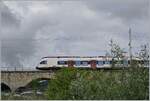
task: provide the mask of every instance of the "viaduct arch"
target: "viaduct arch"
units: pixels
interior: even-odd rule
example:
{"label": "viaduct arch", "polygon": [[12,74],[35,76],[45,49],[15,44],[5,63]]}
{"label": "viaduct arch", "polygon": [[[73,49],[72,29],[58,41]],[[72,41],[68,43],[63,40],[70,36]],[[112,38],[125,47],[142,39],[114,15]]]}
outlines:
{"label": "viaduct arch", "polygon": [[7,85],[11,90],[13,92],[18,88],[20,87],[24,87],[25,86],[33,80],[41,78],[45,78],[50,79],[54,77],[54,72],[52,71],[1,71],[1,83],[3,83]]}

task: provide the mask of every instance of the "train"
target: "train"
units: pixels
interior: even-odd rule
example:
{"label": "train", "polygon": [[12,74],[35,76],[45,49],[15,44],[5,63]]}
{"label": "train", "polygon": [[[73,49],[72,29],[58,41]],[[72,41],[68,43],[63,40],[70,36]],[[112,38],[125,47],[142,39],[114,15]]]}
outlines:
{"label": "train", "polygon": [[[48,57],[43,57],[40,61],[36,67],[36,69],[43,70],[51,69],[68,68],[89,68],[93,69],[106,68],[111,68],[112,66],[112,57],[110,56],[46,56]],[[122,60],[120,58],[120,63],[118,64],[117,65],[121,67],[128,67],[130,63],[129,58],[126,58]],[[137,61],[137,62],[141,63],[142,60],[138,57],[133,59]],[[115,60],[117,60],[116,58]]]}

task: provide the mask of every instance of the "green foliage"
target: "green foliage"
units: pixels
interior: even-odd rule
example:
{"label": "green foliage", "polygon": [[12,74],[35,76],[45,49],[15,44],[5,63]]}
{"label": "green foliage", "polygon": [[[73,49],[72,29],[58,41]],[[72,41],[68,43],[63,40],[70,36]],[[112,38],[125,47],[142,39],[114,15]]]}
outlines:
{"label": "green foliage", "polygon": [[31,85],[32,89],[36,91],[39,87],[37,86],[39,86],[38,81],[39,80],[33,80],[31,83]]}
{"label": "green foliage", "polygon": [[47,90],[48,99],[58,99],[56,100],[61,99],[67,99],[69,94],[68,90],[69,88],[70,83],[71,81],[76,79],[76,73],[77,73],[76,69],[70,68],[68,69],[61,69],[61,70],[57,72],[56,77],[55,79],[54,79],[49,82],[48,91]]}
{"label": "green foliage", "polygon": [[111,48],[110,52],[111,50],[111,54],[113,58],[117,58],[119,60],[120,57],[122,60],[123,56],[123,52],[125,52],[123,50],[118,44],[114,43],[114,42],[111,38],[110,43],[111,44],[109,44]]}
{"label": "green foliage", "polygon": [[126,57],[122,54],[126,52],[118,45],[120,44],[115,43],[111,38],[109,46],[111,47],[110,52],[111,52],[112,62],[112,66],[111,67],[113,68],[121,64],[121,61],[119,60],[122,60]]}
{"label": "green foliage", "polygon": [[141,99],[149,99],[149,74],[148,69],[142,68],[131,68],[130,70],[126,70],[114,71],[116,70],[108,71],[104,71],[100,70],[100,71],[89,70],[69,69],[63,69],[59,71],[56,73],[56,77],[55,79],[50,81],[48,89],[46,93],[47,98],[50,99],[64,99],[87,100],[128,100],[132,99],[136,100]]}
{"label": "green foliage", "polygon": [[129,79],[128,77],[129,83],[125,86],[129,89],[127,89],[129,93],[128,96],[130,99],[149,99],[149,74],[148,76],[149,72],[147,67],[147,69],[145,68],[131,68],[130,72],[129,70],[130,74]]}

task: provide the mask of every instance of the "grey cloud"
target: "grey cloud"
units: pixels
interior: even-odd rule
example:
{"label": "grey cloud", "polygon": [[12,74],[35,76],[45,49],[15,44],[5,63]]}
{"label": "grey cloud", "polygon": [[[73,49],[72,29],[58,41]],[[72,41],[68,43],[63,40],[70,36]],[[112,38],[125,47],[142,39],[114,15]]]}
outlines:
{"label": "grey cloud", "polygon": [[[2,56],[2,62],[6,63],[4,65],[8,67],[11,66],[16,67],[20,67],[29,65],[30,62],[32,66],[33,62],[29,60],[32,56],[33,57],[36,52],[35,47],[36,49],[36,40],[35,38],[37,33],[39,33],[42,29],[43,27],[48,26],[55,25],[55,22],[47,20],[49,19],[46,14],[32,13],[19,19],[17,17],[5,4],[3,4],[4,8],[2,9],[1,18],[3,22],[2,23],[2,29],[3,29],[1,34],[2,44],[1,50]],[[28,63],[24,64],[24,60],[25,61],[28,60],[28,62]]]}
{"label": "grey cloud", "polygon": [[[77,54],[81,54],[81,51],[86,54],[90,53],[87,51],[92,51],[91,54],[93,51],[93,55],[96,51],[99,51],[101,54],[101,50],[105,50],[109,48],[105,46],[109,45],[108,44],[108,41],[112,38],[119,41],[123,47],[126,47],[128,43],[128,28],[129,26],[123,23],[121,20],[114,17],[112,18],[105,16],[105,14],[101,13],[99,14],[101,15],[97,15],[97,12],[92,10],[92,12],[96,13],[96,17],[89,19],[85,19],[88,17],[85,17],[82,13],[83,8],[78,4],[77,5],[79,6],[76,6],[76,4],[71,5],[72,7],[67,10],[68,4],[64,4],[64,6],[60,5],[59,6],[54,14],[48,14],[48,16],[43,18],[51,17],[48,19],[51,20],[57,20],[55,21],[59,23],[58,24],[52,28],[47,28],[45,33],[50,33],[46,35],[52,38],[50,39],[55,39],[56,37],[56,40],[50,41],[53,43],[51,44],[44,43],[46,44],[53,47],[53,51],[50,51],[44,54],[44,55],[51,54],[56,54],[56,50],[57,52],[61,52],[65,54],[72,54],[76,53]],[[59,31],[63,33],[64,34],[59,34]],[[85,13],[88,8],[86,8],[84,12]],[[69,9],[71,9],[71,12],[68,11],[70,11]],[[139,26],[138,23],[137,26]],[[78,52],[75,51],[78,50]],[[135,30],[137,29],[132,29]]]}
{"label": "grey cloud", "polygon": [[1,23],[3,26],[4,27],[9,27],[7,26],[14,27],[19,26],[20,22],[16,15],[11,12],[11,10],[9,10],[9,9],[6,5],[2,4],[0,5],[2,5],[1,9],[2,7],[1,14]]}
{"label": "grey cloud", "polygon": [[34,55],[35,50],[35,43],[34,38],[37,31],[43,26],[44,26],[45,22],[42,22],[39,17],[37,21],[37,19],[33,17],[32,19],[19,19],[21,20],[19,23],[17,17],[12,12],[9,8],[4,5],[5,8],[3,9],[1,14],[1,18],[3,22],[2,23],[2,28],[3,28],[1,36],[2,38],[2,50],[1,48],[2,56],[2,61],[5,62],[6,66],[13,66],[18,67],[23,66],[22,62],[26,59],[27,59],[32,55]]}
{"label": "grey cloud", "polygon": [[[138,33],[142,32],[143,36],[148,36],[147,29],[148,28],[144,27],[148,25],[144,23],[148,19],[144,20],[142,19],[146,16],[147,8],[146,0],[142,2],[138,0],[135,2],[113,0],[113,2],[108,0],[104,1],[95,1],[97,0],[91,1],[85,0],[77,3],[74,1],[67,1],[48,3],[43,3],[43,5],[41,0],[40,8],[38,8],[39,3],[35,2],[27,3],[27,7],[25,3],[23,6],[16,5],[14,11],[17,8],[21,7],[24,13],[22,18],[18,19],[16,15],[9,9],[5,15],[7,14],[8,22],[7,26],[3,29],[2,37],[8,39],[5,42],[4,47],[8,47],[2,49],[3,61],[12,66],[12,65],[16,66],[24,64],[26,65],[30,63],[23,61],[30,61],[32,65],[37,63],[39,58],[49,55],[103,55],[109,47],[108,44],[110,39],[112,38],[118,42],[123,48],[127,47],[128,41],[128,28],[130,24],[133,26],[133,31],[137,31]],[[140,37],[140,39],[136,40],[139,45],[141,40],[145,40],[145,37]],[[13,26],[18,26],[11,29],[8,23],[13,23]],[[131,22],[129,24],[125,23],[125,21]],[[32,11],[33,7],[36,12]],[[137,36],[135,32],[132,33]],[[6,12],[6,8],[5,10],[2,12]],[[137,20],[134,22],[133,24],[133,20]],[[34,7],[38,7],[35,9]],[[110,13],[111,15],[107,14]]]}
{"label": "grey cloud", "polygon": [[124,20],[128,22],[138,19],[139,21],[139,19],[143,19],[148,18],[148,14],[149,0],[102,0],[104,1],[98,0],[94,0],[90,1],[90,0],[86,0],[85,2],[87,1],[87,4],[90,8],[95,10],[101,12],[109,13],[111,16],[111,17],[115,16],[113,17],[119,17]]}
{"label": "grey cloud", "polygon": [[12,32],[17,29],[18,27],[19,29],[20,23],[20,18],[19,20],[18,15],[17,17],[15,13],[12,13],[12,9],[11,11],[1,0],[1,4],[0,2],[1,6],[0,12],[1,24],[0,22],[1,26],[1,34],[0,32],[1,38],[7,37],[11,37],[8,35],[4,35],[10,32],[14,33]]}

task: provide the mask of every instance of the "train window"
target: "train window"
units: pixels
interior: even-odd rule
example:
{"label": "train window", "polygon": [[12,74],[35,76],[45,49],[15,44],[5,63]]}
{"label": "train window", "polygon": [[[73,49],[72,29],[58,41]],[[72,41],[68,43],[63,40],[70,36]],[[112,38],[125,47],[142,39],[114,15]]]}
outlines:
{"label": "train window", "polygon": [[75,65],[77,66],[81,65],[81,61],[75,61]]}
{"label": "train window", "polygon": [[47,64],[47,61],[41,61],[40,64]]}
{"label": "train window", "polygon": [[105,64],[105,61],[103,61],[103,64]]}
{"label": "train window", "polygon": [[81,61],[81,64],[85,66],[89,65],[88,64],[88,61]]}
{"label": "train window", "polygon": [[130,61],[128,59],[128,64],[130,64]]}
{"label": "train window", "polygon": [[112,61],[110,61],[110,64],[112,64]]}
{"label": "train window", "polygon": [[110,61],[105,61],[105,64],[110,64]]}
{"label": "train window", "polygon": [[58,63],[57,61],[58,65],[66,65],[68,63],[65,61],[58,61]]}
{"label": "train window", "polygon": [[128,65],[128,60],[123,60],[123,64],[122,62],[123,65]]}
{"label": "train window", "polygon": [[99,65],[103,65],[103,61],[97,61],[98,66]]}

